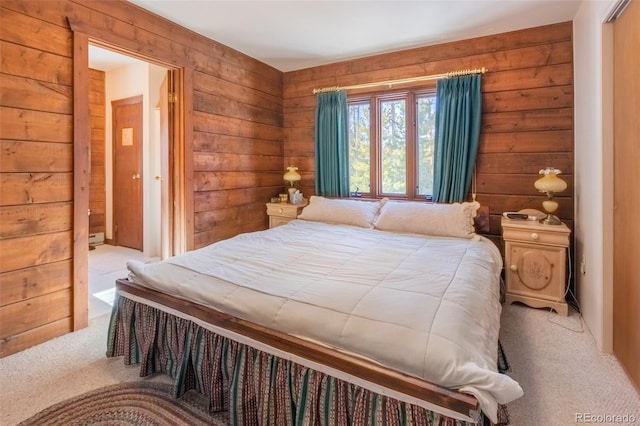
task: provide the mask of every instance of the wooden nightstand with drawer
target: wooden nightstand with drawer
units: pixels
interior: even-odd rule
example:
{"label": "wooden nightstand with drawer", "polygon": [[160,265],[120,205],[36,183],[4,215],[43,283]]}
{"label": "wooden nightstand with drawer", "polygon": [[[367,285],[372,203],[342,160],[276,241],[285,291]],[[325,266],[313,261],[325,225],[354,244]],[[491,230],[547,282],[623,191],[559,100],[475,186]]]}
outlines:
{"label": "wooden nightstand with drawer", "polygon": [[299,215],[304,207],[308,204],[308,200],[304,199],[302,203],[297,204],[285,203],[267,203],[266,205],[269,218],[269,228],[273,228],[277,226],[285,224],[294,219]]}
{"label": "wooden nightstand with drawer", "polygon": [[539,308],[548,307],[563,315],[568,315],[568,306],[565,300],[566,286],[566,267],[570,230],[564,223],[557,225],[546,225],[532,220],[512,220],[502,217],[502,235],[505,242],[505,257],[506,303],[520,302],[532,307]]}

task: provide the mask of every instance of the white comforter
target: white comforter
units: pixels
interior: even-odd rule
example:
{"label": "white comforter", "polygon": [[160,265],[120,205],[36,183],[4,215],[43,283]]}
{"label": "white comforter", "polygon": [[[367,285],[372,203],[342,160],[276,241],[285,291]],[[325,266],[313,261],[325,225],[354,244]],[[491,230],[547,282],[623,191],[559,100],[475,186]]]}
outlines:
{"label": "white comforter", "polygon": [[242,235],[161,262],[149,264],[129,262],[130,280],[152,288],[214,307],[219,310],[291,334],[308,338],[370,358],[382,364],[444,386],[473,394],[478,398],[482,410],[496,423],[497,402],[505,404],[523,395],[520,386],[508,376],[497,372],[497,345],[500,321],[499,278],[502,262],[498,250],[490,241],[397,234],[369,229],[297,220],[266,231]]}

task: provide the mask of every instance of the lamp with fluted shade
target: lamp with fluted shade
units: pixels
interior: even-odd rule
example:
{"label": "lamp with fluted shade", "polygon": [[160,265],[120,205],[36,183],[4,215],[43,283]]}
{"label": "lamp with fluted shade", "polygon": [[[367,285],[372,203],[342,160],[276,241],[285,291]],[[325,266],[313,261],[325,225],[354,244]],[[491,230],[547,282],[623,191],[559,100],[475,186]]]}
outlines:
{"label": "lamp with fluted shade", "polygon": [[289,200],[291,200],[293,195],[296,191],[295,182],[300,181],[302,176],[297,172],[298,167],[293,166],[289,166],[283,177],[285,181],[289,182],[290,185],[288,189],[289,196]]}
{"label": "lamp with fluted shade", "polygon": [[558,202],[554,200],[554,195],[565,190],[567,187],[567,183],[557,176],[562,173],[561,171],[552,167],[548,167],[539,171],[539,174],[544,175],[534,183],[535,188],[539,191],[546,194],[548,198],[542,204],[547,216],[541,220],[542,223],[550,225],[559,225],[561,222],[558,217],[553,214],[558,209]]}

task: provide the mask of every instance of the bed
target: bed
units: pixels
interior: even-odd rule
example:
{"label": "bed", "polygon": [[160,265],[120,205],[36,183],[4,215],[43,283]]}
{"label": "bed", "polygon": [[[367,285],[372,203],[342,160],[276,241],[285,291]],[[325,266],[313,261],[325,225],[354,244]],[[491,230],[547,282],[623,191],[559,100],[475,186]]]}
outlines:
{"label": "bed", "polygon": [[141,376],[163,371],[175,379],[175,396],[194,388],[208,398],[210,411],[229,410],[231,424],[452,424],[505,423],[503,405],[523,395],[518,383],[498,370],[498,337],[500,321],[500,287],[501,257],[496,245],[474,232],[473,223],[478,203],[456,203],[448,205],[387,201],[334,200],[313,196],[297,220],[269,230],[241,235],[158,263],[128,262],[129,278],[117,281],[117,295],[111,318],[107,355],[124,357],[126,364],[141,363]]}

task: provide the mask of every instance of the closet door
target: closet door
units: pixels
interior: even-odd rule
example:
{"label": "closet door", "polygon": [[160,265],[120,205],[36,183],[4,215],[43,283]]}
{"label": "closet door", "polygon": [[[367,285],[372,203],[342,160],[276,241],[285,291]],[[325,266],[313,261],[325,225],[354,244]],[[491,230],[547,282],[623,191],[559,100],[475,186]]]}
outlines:
{"label": "closet door", "polygon": [[638,217],[640,210],[640,123],[640,79],[638,75],[640,68],[640,31],[640,1],[632,1],[620,17],[614,21],[614,270],[613,297],[613,347],[614,353],[638,389],[640,389],[640,302],[640,273],[638,266],[640,259],[640,221]]}

